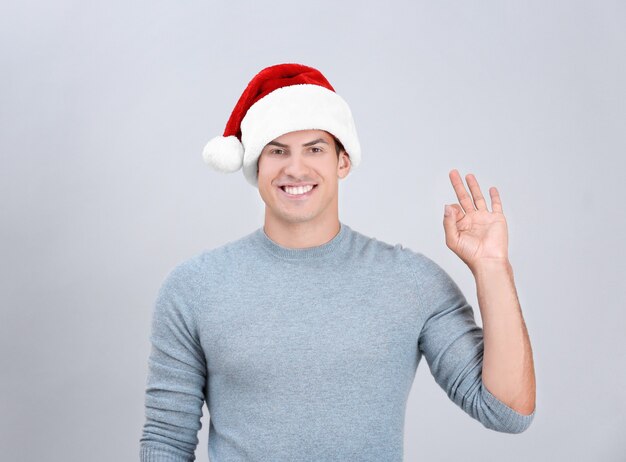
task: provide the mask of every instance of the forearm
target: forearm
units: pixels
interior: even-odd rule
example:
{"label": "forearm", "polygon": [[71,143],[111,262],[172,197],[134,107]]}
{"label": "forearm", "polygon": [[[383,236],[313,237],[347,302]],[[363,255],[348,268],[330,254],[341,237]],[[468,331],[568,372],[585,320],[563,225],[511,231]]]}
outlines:
{"label": "forearm", "polygon": [[508,261],[495,261],[482,264],[472,269],[476,282],[478,301],[483,323],[484,339],[484,352],[482,374],[483,384],[493,395],[513,409],[525,415],[531,414],[535,407],[535,376],[531,345],[521,310],[515,287],[512,267]]}

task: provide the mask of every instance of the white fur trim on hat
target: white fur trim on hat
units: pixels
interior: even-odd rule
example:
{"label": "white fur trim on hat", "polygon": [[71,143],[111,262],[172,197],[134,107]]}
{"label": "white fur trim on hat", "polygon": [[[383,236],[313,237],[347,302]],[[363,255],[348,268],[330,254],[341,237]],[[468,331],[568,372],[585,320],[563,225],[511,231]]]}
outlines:
{"label": "white fur trim on hat", "polygon": [[257,187],[257,159],[267,143],[286,133],[301,130],[325,130],[340,140],[350,157],[351,168],[357,168],[361,159],[361,149],[351,111],[344,99],[335,92],[321,86],[312,84],[297,84],[277,89],[262,98],[249,108],[241,123],[242,143],[244,148],[243,165],[243,173],[248,182]]}
{"label": "white fur trim on hat", "polygon": [[205,162],[215,169],[222,172],[229,173],[235,172],[241,168],[243,164],[244,149],[241,143],[237,137],[233,136],[223,137],[225,136],[216,136],[209,141],[205,146],[203,152],[203,157]]}

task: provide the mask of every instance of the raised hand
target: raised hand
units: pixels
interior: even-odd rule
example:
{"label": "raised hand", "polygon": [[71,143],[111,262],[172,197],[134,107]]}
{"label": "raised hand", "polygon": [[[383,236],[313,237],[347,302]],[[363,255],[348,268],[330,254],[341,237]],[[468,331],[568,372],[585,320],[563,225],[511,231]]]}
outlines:
{"label": "raised hand", "polygon": [[459,172],[455,168],[449,172],[449,177],[460,204],[446,205],[443,221],[446,245],[465,262],[473,273],[482,263],[497,261],[508,262],[508,231],[506,219],[502,211],[502,205],[498,191],[494,186],[489,189],[492,207],[492,211],[488,210],[487,203],[481,192],[478,182],[473,174],[466,174],[466,180],[472,196],[466,190]]}

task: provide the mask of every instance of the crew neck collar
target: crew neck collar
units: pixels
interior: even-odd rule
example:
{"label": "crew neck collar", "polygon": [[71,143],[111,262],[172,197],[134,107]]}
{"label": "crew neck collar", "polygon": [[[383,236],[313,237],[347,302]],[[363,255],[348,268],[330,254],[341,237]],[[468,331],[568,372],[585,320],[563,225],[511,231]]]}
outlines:
{"label": "crew neck collar", "polygon": [[340,221],[340,228],[338,233],[330,240],[323,244],[316,246],[304,248],[291,248],[285,247],[272,240],[265,232],[262,226],[254,232],[254,237],[260,245],[272,254],[278,257],[294,260],[299,260],[320,258],[331,255],[337,251],[349,232],[349,226]]}

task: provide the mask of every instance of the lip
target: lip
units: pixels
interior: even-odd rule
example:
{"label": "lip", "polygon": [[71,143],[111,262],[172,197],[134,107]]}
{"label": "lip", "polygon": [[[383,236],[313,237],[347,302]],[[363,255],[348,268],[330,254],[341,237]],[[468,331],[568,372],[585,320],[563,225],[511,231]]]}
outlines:
{"label": "lip", "polygon": [[308,199],[313,193],[315,190],[316,192],[317,185],[315,185],[311,190],[306,193],[300,195],[294,196],[296,195],[291,195],[284,191],[281,187],[277,187],[279,191],[279,195],[280,194],[288,199],[297,201],[304,200]]}
{"label": "lip", "polygon": [[288,184],[281,184],[277,186],[282,187],[287,186],[292,187],[296,187],[307,186],[311,185],[315,186],[318,184],[314,183],[304,183],[294,184],[290,184],[286,183]]}

